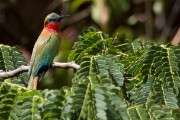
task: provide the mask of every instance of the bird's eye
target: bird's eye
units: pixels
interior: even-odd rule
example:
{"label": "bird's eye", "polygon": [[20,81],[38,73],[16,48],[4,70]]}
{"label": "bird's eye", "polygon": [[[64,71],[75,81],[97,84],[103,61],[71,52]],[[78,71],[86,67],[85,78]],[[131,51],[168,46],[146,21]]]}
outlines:
{"label": "bird's eye", "polygon": [[48,19],[48,22],[50,22],[54,21],[54,19]]}

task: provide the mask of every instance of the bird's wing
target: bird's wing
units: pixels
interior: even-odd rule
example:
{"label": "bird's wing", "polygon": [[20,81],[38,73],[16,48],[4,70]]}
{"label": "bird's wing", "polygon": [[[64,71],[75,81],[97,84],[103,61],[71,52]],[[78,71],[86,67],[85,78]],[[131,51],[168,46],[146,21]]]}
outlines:
{"label": "bird's wing", "polygon": [[29,78],[32,74],[34,78],[36,76],[37,76],[39,73],[41,77],[43,77],[45,73],[50,66],[54,58],[59,47],[59,37],[58,35],[54,35],[50,34],[52,35],[42,35],[40,36],[35,44],[33,51],[32,57],[31,58],[29,74]]}

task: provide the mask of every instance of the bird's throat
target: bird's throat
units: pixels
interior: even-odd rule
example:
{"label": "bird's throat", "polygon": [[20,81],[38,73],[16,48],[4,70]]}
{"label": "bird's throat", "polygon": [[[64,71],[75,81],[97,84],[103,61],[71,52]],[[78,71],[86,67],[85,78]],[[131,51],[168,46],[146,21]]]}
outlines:
{"label": "bird's throat", "polygon": [[60,27],[59,23],[50,23],[48,24],[44,27],[50,31],[55,32],[59,32]]}

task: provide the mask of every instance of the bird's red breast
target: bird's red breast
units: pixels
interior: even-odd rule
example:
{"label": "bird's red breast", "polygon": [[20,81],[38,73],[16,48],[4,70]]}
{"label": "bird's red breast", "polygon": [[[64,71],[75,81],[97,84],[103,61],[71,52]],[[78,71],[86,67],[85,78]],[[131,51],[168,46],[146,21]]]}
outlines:
{"label": "bird's red breast", "polygon": [[59,22],[52,22],[50,23],[49,23],[44,27],[51,32],[59,32],[60,26]]}

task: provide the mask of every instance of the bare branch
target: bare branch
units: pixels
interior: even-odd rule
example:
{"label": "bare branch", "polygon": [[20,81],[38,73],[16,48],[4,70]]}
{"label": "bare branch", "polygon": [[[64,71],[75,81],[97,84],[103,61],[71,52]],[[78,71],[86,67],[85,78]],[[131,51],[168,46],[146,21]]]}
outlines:
{"label": "bare branch", "polygon": [[15,76],[23,72],[24,72],[28,71],[29,67],[30,66],[22,66],[14,70],[6,72],[2,71],[0,73],[0,77],[3,78],[7,78]]}
{"label": "bare branch", "polygon": [[[15,76],[21,73],[26,72],[29,70],[29,66],[22,66],[18,68],[11,71],[5,72],[1,70],[0,71],[0,77],[3,78],[7,78]],[[69,68],[78,69],[80,66],[79,65],[72,61],[72,62],[65,63],[55,62],[52,64],[52,68]]]}
{"label": "bare branch", "polygon": [[66,63],[55,62],[52,64],[52,68],[70,68],[77,69],[81,66],[77,65],[73,60],[72,62]]}

